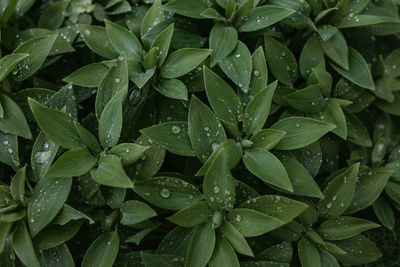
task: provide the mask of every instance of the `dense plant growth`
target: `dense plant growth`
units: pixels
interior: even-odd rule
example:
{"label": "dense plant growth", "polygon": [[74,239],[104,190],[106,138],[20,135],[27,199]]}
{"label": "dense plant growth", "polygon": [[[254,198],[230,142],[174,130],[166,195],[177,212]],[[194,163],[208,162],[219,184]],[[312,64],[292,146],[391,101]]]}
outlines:
{"label": "dense plant growth", "polygon": [[399,0],[63,0],[0,0],[1,45],[0,58],[0,260],[0,266],[69,266],[222,267],[285,266],[322,267],[371,265],[399,266],[399,232],[396,222],[400,209],[400,39]]}

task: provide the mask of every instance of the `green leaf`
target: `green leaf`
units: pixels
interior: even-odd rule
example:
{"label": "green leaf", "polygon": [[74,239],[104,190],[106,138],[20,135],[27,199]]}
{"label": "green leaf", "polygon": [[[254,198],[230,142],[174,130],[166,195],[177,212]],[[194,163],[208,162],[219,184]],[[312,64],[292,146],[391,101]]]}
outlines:
{"label": "green leaf", "polygon": [[74,267],[74,261],[72,256],[67,246],[68,245],[63,244],[53,248],[46,250],[40,252],[40,256],[39,259],[42,266],[55,267],[56,267],[58,262],[62,262],[65,266]]}
{"label": "green leaf", "polygon": [[151,207],[144,203],[140,201],[132,200],[130,200],[123,203],[120,209],[122,214],[121,223],[121,224],[128,225],[133,225],[144,221],[157,215],[157,214]]}
{"label": "green leaf", "polygon": [[327,218],[335,218],[339,216],[344,213],[346,209],[350,206],[353,198],[356,186],[356,182],[359,166],[359,162],[347,168],[344,172],[342,172],[339,174],[330,181],[323,190],[324,198],[320,200],[318,207],[321,216]]}
{"label": "green leaf", "polygon": [[181,257],[177,257],[176,255],[160,255],[147,253],[142,251],[141,254],[144,266],[151,267],[163,266],[164,267],[184,267],[185,260]]}
{"label": "green leaf", "polygon": [[128,63],[129,79],[133,82],[139,87],[137,88],[141,88],[146,85],[146,84],[149,80],[153,76],[155,72],[155,68],[149,69],[145,71],[142,70],[142,65],[138,62],[132,60],[128,60],[127,63]]}
{"label": "green leaf", "polygon": [[53,30],[55,30],[61,27],[63,23],[64,19],[66,15],[66,10],[68,6],[68,1],[60,1],[62,2],[57,2],[53,3],[46,8],[41,15],[39,19],[38,26],[41,28],[47,28]]}
{"label": "green leaf", "polygon": [[160,75],[164,78],[176,78],[184,75],[188,73],[198,66],[202,62],[211,54],[211,50],[207,49],[184,48],[175,51],[168,55],[163,65],[160,69]]}
{"label": "green leaf", "polygon": [[118,53],[114,50],[112,45],[108,37],[107,32],[105,27],[81,24],[76,26],[77,27],[81,35],[86,44],[92,51],[101,56],[108,59],[113,59],[118,57]]}
{"label": "green leaf", "polygon": [[123,113],[122,109],[124,98],[125,100],[126,92],[122,90],[116,93],[105,106],[103,111],[102,111],[100,116],[99,123],[98,133],[100,142],[104,148],[109,148],[114,146],[118,143],[121,133],[122,129],[123,117]]}
{"label": "green leaf", "polygon": [[177,79],[167,79],[163,80],[158,84],[154,86],[154,90],[155,89],[160,93],[165,96],[174,99],[183,100],[187,100],[188,98],[188,94],[186,85],[184,83]]}
{"label": "green leaf", "polygon": [[217,239],[213,253],[211,258],[209,264],[210,267],[238,267],[240,266],[239,261],[236,255],[234,250],[228,241],[223,236],[219,236]]}
{"label": "green leaf", "polygon": [[111,67],[107,73],[103,78],[100,83],[96,96],[95,109],[97,118],[100,119],[101,115],[107,104],[117,93],[123,91],[125,96],[128,89],[129,80],[128,75],[128,68],[126,58],[124,54],[120,54],[122,55],[118,57],[118,61]]}
{"label": "green leaf", "polygon": [[241,32],[249,32],[254,31],[265,28],[282,20],[295,12],[294,10],[289,9],[271,5],[262,5],[264,6],[257,7],[253,9],[246,15],[247,19],[243,21],[240,25],[239,30]]}
{"label": "green leaf", "polygon": [[231,54],[218,62],[218,65],[222,70],[242,91],[246,93],[248,91],[252,72],[252,61],[250,52],[246,45],[242,42],[238,41],[236,48]]}
{"label": "green leaf", "polygon": [[298,66],[295,58],[291,51],[284,45],[266,34],[264,40],[265,43],[266,55],[269,69],[276,78],[282,83],[286,85],[290,86],[297,80],[298,76]]}
{"label": "green leaf", "polygon": [[29,40],[25,42],[18,47],[14,50],[13,54],[29,54],[29,56],[25,58],[16,65],[13,72],[13,76],[15,80],[20,81],[25,80],[30,77],[38,71],[43,64],[51,49],[58,35],[50,35],[48,36],[40,37]]}
{"label": "green leaf", "polygon": [[393,230],[395,226],[395,219],[394,212],[390,204],[383,195],[380,195],[372,205],[374,212],[381,223],[382,225],[391,230]]}
{"label": "green leaf", "polygon": [[71,187],[73,181],[69,178],[58,178],[50,179],[42,178],[35,187],[33,194],[29,200],[28,205],[27,212],[28,224],[32,238],[36,235],[47,225],[54,219],[63,206],[68,197]]}
{"label": "green leaf", "polygon": [[161,6],[161,0],[154,0],[152,5],[146,13],[141,23],[141,26],[140,30],[142,39],[144,39],[144,36],[152,30],[154,26],[155,26],[164,20],[164,12]]}
{"label": "green leaf", "polygon": [[95,166],[97,162],[97,158],[93,157],[87,149],[78,149],[74,150],[70,150],[62,154],[48,170],[44,176],[48,178],[63,177],[75,177],[83,175],[87,173]]}
{"label": "green leaf", "polygon": [[49,108],[30,98],[28,100],[31,109],[34,115],[35,119],[43,133],[53,141],[57,144],[63,147],[70,149],[77,149],[81,148],[83,143],[75,127],[78,122],[73,118],[69,116],[63,112],[53,109]]}
{"label": "green leaf", "polygon": [[257,253],[256,258],[262,260],[280,263],[289,263],[292,261],[293,253],[293,248],[290,241],[284,241],[276,245],[272,246]]}
{"label": "green leaf", "polygon": [[241,208],[252,209],[267,215],[278,219],[285,224],[288,223],[298,216],[307,209],[307,205],[301,202],[287,198],[282,196],[274,195],[265,195],[254,198],[242,203],[239,207]]}
{"label": "green leaf", "polygon": [[296,159],[291,153],[279,153],[278,157],[283,165],[289,177],[291,183],[293,187],[293,194],[296,195],[312,197],[320,198],[324,197],[320,189],[307,169],[299,162]]}
{"label": "green leaf", "polygon": [[319,120],[336,125],[336,126],[338,126],[331,131],[340,137],[345,140],[347,139],[347,131],[346,118],[344,113],[341,107],[338,102],[331,98],[326,102],[325,109],[322,111],[317,115],[316,114],[312,116],[315,119]]}
{"label": "green leaf", "polygon": [[135,143],[149,147],[143,154],[142,158],[134,165],[135,170],[135,177],[138,178],[148,179],[153,177],[160,169],[164,161],[166,152],[165,149],[155,143],[150,139],[142,135],[137,139],[136,139]]}
{"label": "green leaf", "polygon": [[308,40],[304,46],[302,50],[300,55],[299,62],[300,71],[302,75],[305,79],[307,79],[311,73],[312,69],[316,67],[324,58],[324,53],[321,41],[320,40],[317,35],[312,35]]}
{"label": "green leaf", "polygon": [[0,130],[7,134],[8,133],[15,134],[15,135],[23,137],[27,139],[32,139],[32,134],[23,112],[20,108],[14,101],[14,100],[4,94],[0,94],[0,103],[4,113],[2,117],[0,117]]}
{"label": "green leaf", "polygon": [[161,67],[165,61],[166,57],[167,57],[172,38],[174,30],[174,25],[173,23],[170,25],[161,32],[154,40],[151,45],[150,49],[151,49],[155,48],[157,52],[157,67]]}
{"label": "green leaf", "polygon": [[215,66],[218,62],[228,56],[235,48],[237,44],[238,40],[238,35],[237,31],[234,27],[225,25],[220,23],[214,25],[210,32],[209,41],[209,48],[212,50],[211,55],[211,67]]}
{"label": "green leaf", "polygon": [[197,226],[192,236],[186,257],[186,267],[201,267],[206,266],[210,259],[212,255],[216,241],[215,233],[212,225],[212,221],[207,223],[203,224]]}
{"label": "green leaf", "polygon": [[187,122],[183,121],[176,121],[172,122],[168,122],[156,125],[140,130],[141,133],[147,137],[153,140],[158,144],[170,152],[179,155],[191,157],[195,155],[194,154],[190,141],[188,133],[188,127]]}
{"label": "green leaf", "polygon": [[98,87],[102,79],[105,75],[109,69],[103,62],[97,62],[99,63],[95,63],[89,64],[80,68],[69,75],[63,79],[64,82],[71,83],[75,85],[86,87]]}
{"label": "green leaf", "polygon": [[285,96],[285,98],[291,106],[298,110],[302,112],[309,113],[313,113],[322,111],[325,107],[326,101],[323,96],[318,84],[314,84],[300,90],[298,90]]}
{"label": "green leaf", "polygon": [[81,125],[82,124],[75,123],[75,127],[77,132],[81,139],[84,145],[82,146],[86,147],[92,152],[96,155],[100,153],[102,150],[95,136]]}
{"label": "green leaf", "polygon": [[119,157],[121,161],[122,165],[130,165],[134,163],[139,160],[139,159],[148,148],[149,150],[149,146],[144,146],[136,144],[128,143],[122,143],[113,147],[110,151],[110,153]]}
{"label": "green leaf", "polygon": [[253,142],[252,148],[256,148],[265,150],[269,150],[275,147],[286,134],[286,132],[280,130],[270,129],[262,129],[253,135],[250,140],[251,141]]}
{"label": "green leaf", "polygon": [[17,65],[20,62],[24,59],[30,55],[26,53],[16,53],[12,54],[6,55],[0,59],[0,67],[1,65],[0,72],[0,82],[4,80],[7,76]]}
{"label": "green leaf", "polygon": [[380,16],[364,14],[353,16],[348,16],[340,21],[338,27],[344,29],[364,27],[368,27],[368,29],[372,35],[387,35],[400,32],[400,23],[399,19],[387,16]]}
{"label": "green leaf", "polygon": [[205,201],[199,201],[201,202],[196,202],[180,210],[171,216],[166,219],[180,226],[185,227],[193,227],[202,223],[203,223],[214,214],[215,211],[209,207]]}
{"label": "green leaf", "polygon": [[177,178],[169,177],[155,177],[157,178],[148,179],[144,181],[139,181],[135,182],[133,190],[144,199],[154,205],[165,209],[172,210],[179,210],[184,208],[198,201],[203,199],[203,197],[199,190],[193,185],[183,180]]}
{"label": "green leaf", "polygon": [[207,157],[211,154],[213,150],[213,146],[221,143],[226,140],[226,136],[225,131],[221,124],[211,110],[195,96],[193,95],[190,102],[188,124],[188,131],[193,150],[196,155],[200,160],[205,161]]}
{"label": "green leaf", "polygon": [[266,150],[262,149],[253,149],[249,150],[246,150],[243,158],[243,162],[247,169],[256,176],[266,183],[280,188],[288,191],[293,192],[293,187],[291,183],[288,175],[284,167],[280,161],[270,152]]}
{"label": "green leaf", "polygon": [[247,256],[254,257],[254,255],[251,249],[246,240],[237,229],[237,228],[227,221],[224,221],[220,228],[221,231],[224,236],[229,242],[234,249],[239,253]]}
{"label": "green leaf", "polygon": [[347,131],[348,135],[348,140],[356,144],[361,146],[370,147],[372,146],[372,142],[368,131],[364,125],[361,121],[356,115],[350,114],[346,114]]}
{"label": "green leaf", "polygon": [[242,157],[243,151],[242,147],[240,143],[233,140],[233,139],[229,139],[216,146],[216,148],[212,153],[211,155],[195,175],[198,176],[204,176],[212,163],[213,163],[216,156],[219,152],[219,150],[223,149],[227,159],[227,163],[230,170],[233,168],[238,164]]}
{"label": "green leaf", "polygon": [[251,135],[256,133],[262,129],[267,120],[269,113],[273,96],[277,85],[277,81],[274,82],[261,91],[254,96],[250,101],[246,107],[244,114],[244,120],[243,124],[245,130],[248,135]]}
{"label": "green leaf", "polygon": [[12,194],[14,200],[17,200],[23,203],[24,203],[25,197],[24,198],[25,193],[25,189],[26,171],[26,164],[23,168],[19,169],[17,173],[15,174],[11,180],[10,184],[10,188],[11,196]]}
{"label": "green leaf", "polygon": [[92,243],[88,249],[85,254],[82,262],[82,266],[89,267],[109,267],[113,266],[113,264],[117,256],[119,248],[119,238],[116,230],[112,232],[108,232],[104,233],[100,236]]}
{"label": "green leaf", "polygon": [[7,240],[9,237],[9,233],[13,224],[11,223],[4,222],[0,222],[0,253],[2,253],[6,245]]}
{"label": "green leaf", "polygon": [[100,157],[97,169],[93,169],[90,171],[91,177],[97,182],[109,186],[124,188],[132,188],[133,186],[131,179],[127,176],[124,170],[119,157],[111,154],[105,154]]}
{"label": "green leaf", "polygon": [[24,222],[19,222],[15,231],[12,237],[12,245],[14,250],[21,262],[27,266],[32,267],[38,267],[42,266],[39,263],[34,250],[30,236]]}
{"label": "green leaf", "polygon": [[206,173],[203,182],[203,191],[205,195],[208,205],[214,209],[217,210],[225,209],[228,210],[232,209],[235,201],[235,187],[233,178],[229,170],[227,163],[227,159],[223,149],[220,149],[216,156],[214,160],[211,164]]}
{"label": "green leaf", "polygon": [[392,171],[385,169],[378,169],[359,174],[359,182],[357,182],[355,192],[350,206],[345,212],[349,214],[357,212],[369,206],[376,201],[381,193],[385,186],[388,180],[391,176],[393,174]]}
{"label": "green leaf", "polygon": [[46,227],[46,231],[43,231],[36,235],[33,241],[35,248],[40,251],[48,249],[53,248],[66,242],[72,238],[77,234],[80,229],[82,222],[72,222],[63,226],[57,225],[52,224]]}
{"label": "green leaf", "polygon": [[39,179],[41,179],[47,171],[56,155],[58,150],[59,146],[51,140],[42,132],[40,132],[36,139],[32,149],[31,158],[31,162],[32,170],[35,176]]}
{"label": "green leaf", "polygon": [[347,265],[360,265],[368,263],[375,261],[383,255],[373,242],[363,235],[359,235],[354,237],[337,242],[336,244],[347,253],[342,255],[334,255],[342,264]]}
{"label": "green leaf", "polygon": [[321,261],[320,254],[318,248],[305,238],[303,236],[298,243],[298,252],[301,264],[304,267],[321,267]]}
{"label": "green leaf", "polygon": [[234,129],[235,133],[239,131],[237,124],[239,119],[243,111],[243,107],[240,102],[239,98],[233,89],[221,78],[207,67],[204,67],[204,81],[207,97],[213,110],[218,118],[225,124],[229,124],[230,128]]}
{"label": "green leaf", "polygon": [[94,224],[94,221],[89,217],[85,214],[81,212],[66,204],[65,203],[62,209],[55,219],[54,219],[52,223],[55,224],[61,225],[65,225],[70,222],[73,221],[84,219],[88,220],[90,224]]}
{"label": "green leaf", "polygon": [[385,189],[385,191],[388,196],[396,203],[400,204],[400,185],[397,183],[390,181],[386,184]]}
{"label": "green leaf", "polygon": [[252,72],[249,89],[249,94],[256,94],[267,87],[268,77],[267,64],[265,59],[265,55],[262,46],[259,46],[255,51],[252,56]]}
{"label": "green leaf", "polygon": [[340,266],[336,259],[332,254],[327,251],[323,249],[320,249],[321,266],[332,267],[340,267]]}
{"label": "green leaf", "polygon": [[162,6],[165,10],[179,14],[185,16],[193,18],[197,18],[199,19],[203,18],[200,14],[206,9],[210,7],[207,4],[204,0],[172,0],[174,1],[169,1],[167,4]]}
{"label": "green leaf", "polygon": [[379,225],[370,221],[354,217],[342,216],[344,217],[339,217],[331,220],[327,220],[322,223],[317,230],[322,236],[326,240],[341,240],[349,238],[357,235],[367,230],[379,227]]}
{"label": "green leaf", "polygon": [[345,78],[357,85],[366,89],[375,90],[375,86],[369,69],[367,63],[363,57],[355,49],[349,48],[349,69],[348,71],[334,64],[330,64],[337,72]]}
{"label": "green leaf", "polygon": [[232,225],[238,229],[241,234],[245,237],[252,237],[261,235],[271,231],[278,228],[284,224],[284,222],[276,218],[257,211],[252,209],[242,208],[237,208],[239,209],[234,209],[227,215],[227,219]]}
{"label": "green leaf", "polygon": [[275,148],[281,150],[290,150],[300,148],[308,145],[314,142],[320,138],[328,132],[334,129],[336,126],[332,124],[327,123],[304,117],[291,117],[280,120],[271,126],[271,128],[283,131],[287,133],[281,140]]}
{"label": "green leaf", "polygon": [[108,37],[115,51],[119,53],[125,52],[126,57],[137,61],[141,61],[143,53],[142,47],[139,41],[135,35],[126,29],[108,20],[105,20],[105,24]]}
{"label": "green leaf", "polygon": [[384,74],[388,76],[388,77],[395,78],[399,76],[400,74],[400,62],[399,57],[400,53],[400,49],[395,49],[385,58],[383,63],[384,67]]}
{"label": "green leaf", "polygon": [[331,60],[337,64],[342,68],[347,71],[349,70],[349,57],[350,57],[349,53],[349,49],[347,45],[346,40],[340,31],[336,31],[334,35],[323,43],[323,49],[325,53]]}

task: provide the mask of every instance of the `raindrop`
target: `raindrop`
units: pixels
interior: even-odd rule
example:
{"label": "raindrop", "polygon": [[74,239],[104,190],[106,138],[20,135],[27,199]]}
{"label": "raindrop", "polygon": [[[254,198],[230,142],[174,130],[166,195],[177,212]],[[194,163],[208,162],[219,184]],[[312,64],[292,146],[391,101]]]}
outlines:
{"label": "raindrop", "polygon": [[235,217],[236,221],[240,222],[242,219],[242,218],[238,213]]}
{"label": "raindrop", "polygon": [[160,196],[164,198],[166,198],[170,197],[171,193],[171,191],[169,189],[165,188],[163,188],[160,192]]}
{"label": "raindrop", "polygon": [[171,127],[171,132],[174,134],[179,134],[181,132],[181,128],[178,126],[175,125]]}
{"label": "raindrop", "polygon": [[220,192],[220,188],[218,186],[214,186],[213,191],[216,195],[217,194]]}

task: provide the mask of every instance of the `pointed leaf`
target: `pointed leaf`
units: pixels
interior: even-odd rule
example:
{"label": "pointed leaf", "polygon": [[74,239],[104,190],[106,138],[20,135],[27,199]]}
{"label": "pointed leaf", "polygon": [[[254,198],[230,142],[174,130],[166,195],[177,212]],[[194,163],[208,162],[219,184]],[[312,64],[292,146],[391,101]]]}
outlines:
{"label": "pointed leaf", "polygon": [[239,41],[234,51],[232,51],[230,55],[219,61],[218,65],[227,76],[244,92],[248,92],[251,77],[252,69],[252,64],[251,55],[248,48],[243,42]]}
{"label": "pointed leaf", "polygon": [[343,172],[333,178],[323,190],[324,198],[319,201],[318,209],[322,217],[329,218],[335,218],[343,214],[346,209],[350,206],[353,198],[356,186],[356,182],[359,166],[359,162],[349,167]]}
{"label": "pointed leaf", "polygon": [[108,154],[100,157],[97,169],[92,169],[90,172],[92,178],[98,183],[110,186],[124,188],[132,188],[133,186],[131,179],[127,176],[124,170],[120,160],[118,156]]}
{"label": "pointed leaf", "polygon": [[336,127],[335,125],[327,123],[304,117],[290,117],[281,120],[272,125],[271,128],[287,132],[286,134],[281,140],[275,148],[282,150],[290,150],[300,148],[308,145],[314,142],[330,131]]}
{"label": "pointed leaf", "polygon": [[75,150],[70,150],[61,155],[49,169],[45,175],[45,177],[49,178],[62,177],[75,177],[83,175],[89,172],[90,169],[94,167],[97,162],[97,158],[93,157],[87,149],[77,149]]}
{"label": "pointed leaf", "polygon": [[199,190],[193,185],[183,180],[177,178],[169,177],[156,177],[148,180],[135,182],[133,190],[144,199],[156,206],[169,210],[180,210],[198,201],[203,199],[203,197]]}
{"label": "pointed leaf", "polygon": [[287,173],[284,167],[280,161],[270,152],[266,150],[260,149],[252,149],[250,150],[246,150],[243,158],[243,162],[247,169],[256,176],[266,183],[270,184],[291,192],[293,191],[293,188]]}
{"label": "pointed leaf", "polygon": [[119,238],[116,230],[112,232],[108,232],[104,233],[100,236],[92,243],[88,249],[85,254],[82,262],[82,266],[89,267],[109,267],[113,266],[113,264],[117,256],[119,248]]}

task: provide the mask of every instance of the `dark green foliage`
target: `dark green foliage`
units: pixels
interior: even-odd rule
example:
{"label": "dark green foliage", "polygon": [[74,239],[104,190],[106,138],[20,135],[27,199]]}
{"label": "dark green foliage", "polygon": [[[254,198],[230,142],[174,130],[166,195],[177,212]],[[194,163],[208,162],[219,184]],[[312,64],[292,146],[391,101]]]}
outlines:
{"label": "dark green foliage", "polygon": [[0,266],[52,266],[231,267],[278,266],[282,267],[399,266],[400,156],[400,0],[0,0],[0,174]]}

